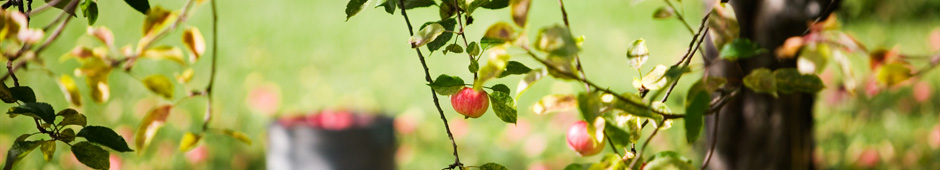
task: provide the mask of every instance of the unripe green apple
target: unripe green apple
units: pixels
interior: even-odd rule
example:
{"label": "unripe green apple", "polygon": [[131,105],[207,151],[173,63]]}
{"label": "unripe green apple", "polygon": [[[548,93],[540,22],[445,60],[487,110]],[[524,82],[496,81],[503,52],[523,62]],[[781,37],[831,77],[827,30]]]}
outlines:
{"label": "unripe green apple", "polygon": [[581,156],[590,156],[595,155],[599,153],[603,150],[604,146],[604,139],[599,142],[593,138],[589,135],[587,127],[588,123],[584,121],[579,121],[570,126],[566,136],[569,148],[577,152]]}
{"label": "unripe green apple", "polygon": [[477,118],[484,114],[488,110],[489,101],[488,96],[486,92],[482,90],[478,91],[472,88],[465,87],[459,91],[451,96],[451,103],[456,112],[468,117],[473,118]]}

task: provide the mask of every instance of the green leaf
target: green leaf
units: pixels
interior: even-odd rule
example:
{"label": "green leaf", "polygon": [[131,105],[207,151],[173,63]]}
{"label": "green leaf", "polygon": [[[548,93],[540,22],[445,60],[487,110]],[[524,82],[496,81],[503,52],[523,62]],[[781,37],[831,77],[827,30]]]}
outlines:
{"label": "green leaf", "polygon": [[24,102],[36,102],[36,97],[34,92],[30,87],[26,86],[18,86],[20,87],[15,87],[9,88],[12,95],[17,100]]}
{"label": "green leaf", "polygon": [[531,0],[512,0],[510,1],[511,9],[511,13],[515,24],[520,27],[525,27],[527,20],[528,12],[531,5]]}
{"label": "green leaf", "polygon": [[455,3],[454,5],[454,1],[450,1],[444,0],[439,6],[439,15],[442,20],[444,19],[448,19],[452,17],[457,13],[457,8]]}
{"label": "green leaf", "polygon": [[76,159],[80,162],[91,168],[96,169],[110,169],[110,164],[109,153],[105,150],[100,147],[89,142],[80,142],[71,146],[71,150]]}
{"label": "green leaf", "polygon": [[800,92],[805,93],[816,93],[820,91],[825,87],[822,81],[818,76],[810,74],[802,74],[794,68],[785,68],[783,69],[779,69],[774,71],[774,75],[777,86],[777,91],[784,93]]}
{"label": "green leaf", "polygon": [[5,166],[4,169],[11,169],[18,161],[22,159],[29,154],[33,150],[40,145],[40,141],[24,141],[30,135],[26,134],[19,137],[14,143],[8,151],[5,162]]}
{"label": "green leaf", "polygon": [[[482,6],[483,5],[490,3],[490,0],[467,0],[469,3],[466,7],[464,11],[466,11],[466,14],[470,15],[471,14],[478,8]],[[448,0],[447,0],[443,0],[446,2],[452,2]]]}
{"label": "green leaf", "polygon": [[806,74],[810,74],[821,73],[826,68],[828,61],[832,54],[832,50],[830,50],[829,45],[822,43],[818,43],[815,48],[808,47],[801,51],[799,56],[797,59],[797,67],[800,72]]}
{"label": "green leaf", "polygon": [[713,92],[725,85],[727,81],[726,79],[722,77],[712,76],[708,76],[703,79],[704,84],[704,88],[709,92]]}
{"label": "green leaf", "polygon": [[54,110],[52,106],[46,103],[41,103],[27,102],[22,105],[11,107],[7,113],[11,118],[20,115],[24,115],[29,116],[40,119],[47,123],[52,123],[55,119],[55,114]]}
{"label": "green leaf", "polygon": [[518,84],[516,90],[517,88],[516,98],[520,98],[518,97],[524,92],[536,82],[549,73],[543,69],[539,68],[531,71],[528,73],[526,75]]}
{"label": "green leaf", "polygon": [[739,59],[746,59],[759,54],[766,52],[767,50],[762,48],[757,44],[752,42],[748,39],[744,38],[737,38],[730,43],[725,45],[720,52],[720,57],[731,61],[735,61]]}
{"label": "green leaf", "polygon": [[0,83],[0,92],[0,100],[1,98],[3,102],[8,103],[15,103],[17,99],[14,97],[12,93],[10,88],[7,87],[5,83],[1,82]]}
{"label": "green leaf", "polygon": [[410,43],[412,48],[417,48],[426,44],[432,41],[442,34],[446,30],[442,25],[437,23],[433,23],[423,28],[419,31],[413,36],[409,39],[409,43]]}
{"label": "green leaf", "polygon": [[86,126],[87,121],[86,120],[86,116],[77,112],[76,110],[70,108],[59,111],[56,115],[56,116],[60,116],[64,119],[58,123],[57,126],[62,127],[68,125],[75,125],[82,126],[82,127]]}
{"label": "green leaf", "polygon": [[85,0],[81,5],[82,13],[83,11],[83,16],[87,18],[88,20],[88,25],[94,25],[97,19],[98,15],[98,9],[97,4],[95,1],[91,0]]}
{"label": "green leaf", "polygon": [[775,78],[773,74],[769,69],[765,68],[760,68],[751,71],[748,75],[743,78],[744,85],[749,88],[755,92],[760,93],[764,93],[769,94],[777,98],[777,83]]}
{"label": "green leaf", "polygon": [[445,55],[447,51],[450,51],[456,53],[463,53],[463,48],[459,45],[455,44],[451,44],[451,46],[450,44],[444,52],[445,52]]}
{"label": "green leaf", "polygon": [[700,80],[691,86],[687,94],[685,108],[685,118],[684,116],[686,138],[688,143],[693,143],[697,140],[704,123],[704,116],[710,108],[710,102],[711,98],[710,93],[706,90],[704,80]]}
{"label": "green leaf", "polygon": [[[636,123],[627,123],[631,119],[636,116],[625,115],[627,116],[616,116],[619,118],[613,118],[603,117],[608,121],[604,121],[607,123],[604,130],[607,136],[617,148],[628,147],[631,143],[635,143],[638,138],[639,134],[635,132],[636,130],[631,129],[632,126],[636,126]],[[622,121],[617,121],[621,119]],[[622,119],[627,119],[623,120]]]}
{"label": "green leaf", "polygon": [[59,134],[59,139],[64,142],[67,143],[71,143],[74,139],[76,136],[74,130],[70,128],[67,128],[63,130]]}
{"label": "green leaf", "polygon": [[479,56],[481,52],[480,48],[478,43],[474,41],[469,44],[466,51],[472,56]]}
{"label": "green leaf", "polygon": [[499,76],[504,70],[506,68],[507,62],[510,58],[505,49],[501,47],[502,48],[498,48],[490,50],[490,55],[486,65],[484,66],[477,72],[479,76],[477,80],[474,83],[474,89],[480,89],[486,81]]}
{"label": "green leaf", "polygon": [[562,170],[587,170],[590,166],[592,164],[584,164],[576,163],[572,163],[568,165]]}
{"label": "green leaf", "polygon": [[174,92],[174,86],[170,79],[163,75],[157,74],[146,77],[141,82],[146,86],[148,90],[157,94],[166,99],[172,99]]}
{"label": "green leaf", "polygon": [[499,118],[503,121],[507,123],[511,123],[515,124],[517,120],[517,111],[514,102],[513,98],[508,93],[501,91],[495,91],[488,95],[490,99],[491,105],[494,111]]}
{"label": "green leaf", "polygon": [[482,7],[488,9],[499,9],[504,8],[509,6],[509,0],[491,0],[487,3],[479,7]]}
{"label": "green leaf", "polygon": [[523,64],[519,62],[515,61],[509,61],[506,66],[506,69],[497,77],[500,78],[505,77],[511,75],[517,75],[526,74],[532,71],[533,70],[529,68]]}
{"label": "green leaf", "polygon": [[[68,3],[69,4],[72,1],[70,0],[60,0],[59,2],[52,6],[59,9],[64,9]],[[46,0],[44,1],[47,5],[48,4],[55,0]]]}
{"label": "green leaf", "polygon": [[385,2],[381,3],[375,7],[384,7],[385,11],[390,14],[394,14],[395,10],[398,7],[397,2],[398,4],[398,0],[386,0]]}
{"label": "green leaf", "polygon": [[903,63],[897,62],[891,62],[882,66],[878,68],[876,76],[877,81],[888,86],[893,86],[909,79],[913,76],[910,67]]}
{"label": "green leaf", "polygon": [[56,145],[55,140],[50,140],[48,141],[42,141],[41,144],[40,149],[43,154],[43,157],[47,162],[51,160],[54,155],[54,153],[56,149]]}
{"label": "green leaf", "polygon": [[554,55],[568,57],[573,56],[579,52],[579,49],[574,39],[567,28],[564,26],[558,24],[540,29],[537,37],[535,41],[535,48],[542,51],[548,52]]}
{"label": "green leaf", "polygon": [[245,133],[228,129],[223,129],[221,130],[213,130],[216,132],[229,136],[238,140],[249,145],[253,144],[252,143],[252,141]]}
{"label": "green leaf", "polygon": [[517,35],[514,29],[510,24],[503,22],[497,22],[490,26],[480,41],[481,46],[484,51],[495,46],[502,45],[508,42],[510,42],[516,39]]}
{"label": "green leaf", "polygon": [[405,0],[404,7],[406,10],[409,9],[417,8],[422,7],[428,7],[437,4],[432,0]]}
{"label": "green leaf", "polygon": [[93,142],[108,147],[117,151],[124,152],[128,152],[133,151],[127,145],[123,138],[111,129],[107,127],[97,126],[87,126],[78,132],[77,136],[83,137],[90,142]]}
{"label": "green leaf", "polygon": [[595,120],[596,117],[601,115],[600,110],[603,105],[601,101],[601,94],[596,92],[590,93],[578,93],[577,100],[578,108],[581,114],[583,120]]}
{"label": "green leaf", "polygon": [[201,134],[195,134],[190,132],[186,132],[182,138],[179,145],[180,145],[180,151],[186,152],[196,147],[199,141],[201,140],[202,136]]}
{"label": "green leaf", "polygon": [[492,87],[493,92],[494,91],[503,92],[507,94],[510,94],[510,88],[504,84],[497,84]]}
{"label": "green leaf", "polygon": [[664,65],[658,65],[652,70],[646,74],[643,78],[639,80],[635,79],[633,84],[635,88],[640,89],[656,90],[666,86],[669,79],[665,76],[669,68]]}
{"label": "green leaf", "polygon": [[656,154],[648,161],[646,165],[643,169],[646,170],[692,170],[697,169],[692,166],[690,159],[683,157],[677,153],[672,151],[664,151]]}
{"label": "green leaf", "polygon": [[619,155],[612,153],[604,156],[600,161],[600,162],[593,164],[587,169],[592,170],[621,170],[626,169],[626,167],[628,163],[625,163],[625,161],[621,159]]}
{"label": "green leaf", "polygon": [[642,39],[635,40],[628,49],[626,54],[629,65],[633,67],[639,71],[641,69],[642,65],[646,63],[649,57],[649,51],[646,44],[645,45],[645,40],[641,38]]}
{"label": "green leaf", "polygon": [[665,6],[657,8],[657,9],[654,13],[653,18],[658,19],[664,19],[672,17],[674,15],[674,11],[672,8]]}
{"label": "green leaf", "polygon": [[468,69],[470,73],[475,73],[480,69],[479,64],[477,60],[471,60],[469,66],[468,64]]}
{"label": "green leaf", "polygon": [[365,6],[369,0],[350,0],[347,4],[345,11],[346,15],[346,21],[347,21],[353,16],[360,12]]}
{"label": "green leaf", "polygon": [[464,81],[460,78],[456,76],[452,76],[444,74],[440,74],[432,83],[428,84],[436,92],[440,95],[451,95],[457,92],[462,89],[465,85]]}
{"label": "green leaf", "polygon": [[508,170],[507,168],[499,164],[495,163],[488,163],[481,165],[479,168],[482,170]]}
{"label": "green leaf", "polygon": [[[147,11],[149,11],[150,7],[148,0],[124,0],[126,3],[137,11],[145,15],[147,14]],[[61,1],[60,4],[62,3]]]}
{"label": "green leaf", "polygon": [[551,54],[546,57],[546,62],[548,63],[548,67],[554,68],[556,69],[549,69],[548,72],[550,75],[556,78],[566,80],[576,80],[578,75],[575,73],[576,69],[573,64],[574,56],[560,56]]}
{"label": "green leaf", "polygon": [[159,130],[164,124],[173,106],[171,105],[163,105],[154,108],[148,112],[146,116],[141,120],[141,124],[139,125],[135,134],[135,144],[138,150],[142,152],[147,148],[153,138]]}
{"label": "green leaf", "polygon": [[[439,49],[448,43],[454,35],[454,33],[445,31],[439,36],[435,39],[429,43],[427,45],[429,51],[435,51]],[[451,18],[449,19],[448,19],[436,22],[430,22],[426,23],[419,28],[419,29],[423,29],[427,26],[436,23],[442,25],[445,30],[454,30],[456,23],[457,23],[455,19]]]}

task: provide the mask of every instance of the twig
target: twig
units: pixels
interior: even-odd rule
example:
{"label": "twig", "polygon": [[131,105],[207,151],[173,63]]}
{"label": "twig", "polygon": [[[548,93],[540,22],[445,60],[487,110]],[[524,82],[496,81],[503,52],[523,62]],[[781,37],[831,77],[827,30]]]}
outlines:
{"label": "twig", "polygon": [[[457,146],[452,133],[449,128],[447,120],[439,103],[439,100],[435,91],[429,88],[431,92],[432,96],[433,102],[437,109],[441,119],[443,123],[448,136],[452,144],[453,149],[453,153],[455,157],[455,162],[444,169],[452,169],[456,168],[463,167],[463,164],[459,161],[459,157],[457,149]],[[429,69],[424,58],[424,57],[419,48],[415,48],[418,57],[424,69],[425,74],[425,78],[428,83],[432,83],[433,81],[429,72]],[[401,13],[405,20],[410,36],[414,36],[413,28],[404,6],[405,0],[399,0],[399,6],[401,10]]]}
{"label": "twig", "polygon": [[720,106],[719,109],[714,112],[714,116],[715,120],[713,124],[712,131],[712,137],[709,149],[707,154],[700,169],[702,170],[706,169],[714,153],[714,149],[715,149],[718,136],[718,130],[720,114]]}
{"label": "twig", "polygon": [[563,76],[572,78],[589,85],[597,90],[613,95],[616,98],[631,105],[648,109],[652,112],[663,116],[664,120],[682,118],[684,117],[684,115],[676,114],[671,114],[652,109],[646,104],[638,103],[623,96],[608,89],[602,87],[588,80],[569,72],[565,72],[560,69],[541,59],[533,52],[529,49],[524,47],[523,48],[532,58],[546,66],[547,68],[556,72],[556,73],[563,74]]}
{"label": "twig", "polygon": [[52,7],[62,1],[63,0],[54,0],[50,1],[44,5],[37,8],[26,13],[25,15],[27,16],[31,16],[34,14],[39,13],[43,11]]}
{"label": "twig", "polygon": [[[632,169],[632,168],[638,161],[639,160],[642,153],[646,151],[645,149],[649,144],[653,137],[655,137],[658,132],[661,129],[657,127],[658,128],[655,128],[653,132],[650,136],[645,142],[640,151],[636,153],[636,156],[631,162],[627,168],[628,169]],[[661,124],[665,123],[665,119],[659,123]]]}
{"label": "twig", "polygon": [[[458,25],[460,26],[459,31],[459,35],[463,41],[464,45],[467,49],[469,52],[469,48],[470,48],[465,36],[465,31],[461,15],[460,5],[455,5],[457,10],[457,15],[456,17],[458,21]],[[476,61],[473,55],[468,52],[467,53],[467,54],[471,63],[476,62]],[[473,80],[476,81],[478,77],[478,73],[477,72],[473,72]],[[454,4],[458,4],[458,0],[454,0]]]}
{"label": "twig", "polygon": [[[693,40],[690,43],[686,53],[680,61],[672,66],[677,66],[681,63],[683,66],[681,67],[686,67],[690,64],[692,56],[694,56],[695,51],[698,51],[699,48],[710,28],[705,26],[709,19],[708,15],[702,18],[702,22],[699,27],[698,32],[693,36]],[[664,97],[662,98],[661,102],[665,103],[673,90],[678,83],[678,81],[682,76],[682,74],[679,74],[676,80],[671,80],[672,82]]]}
{"label": "twig", "polygon": [[[694,34],[695,33],[691,27],[687,22],[683,16],[675,6],[668,0],[664,0],[670,8],[672,8],[676,15],[678,20],[684,24],[682,25],[686,27],[689,32]],[[708,16],[708,14],[706,14],[706,19]],[[703,24],[705,24],[704,22]]]}
{"label": "twig", "polygon": [[205,91],[205,95],[207,96],[207,110],[204,116],[203,125],[202,127],[203,131],[208,130],[208,126],[212,119],[212,91],[217,71],[218,47],[218,17],[216,4],[216,0],[210,0],[211,9],[212,15],[212,56],[210,72],[210,79]]}
{"label": "twig", "polygon": [[20,85],[18,79],[14,73],[15,70],[13,68],[13,60],[11,59],[12,60],[8,60],[7,64],[8,74],[12,78],[14,83],[14,87],[19,87]]}

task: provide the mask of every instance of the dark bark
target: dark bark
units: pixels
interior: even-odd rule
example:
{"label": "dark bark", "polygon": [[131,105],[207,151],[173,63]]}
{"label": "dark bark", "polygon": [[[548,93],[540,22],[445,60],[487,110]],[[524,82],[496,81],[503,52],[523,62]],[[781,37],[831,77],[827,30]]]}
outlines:
{"label": "dark bark", "polygon": [[[828,15],[826,8],[831,1],[827,0],[732,0],[731,2],[740,26],[740,37],[750,39],[769,51],[752,58],[731,62],[723,60],[715,60],[718,56],[718,52],[710,40],[706,52],[706,64],[708,75],[728,77],[730,86],[742,86],[742,92],[739,97],[721,110],[721,120],[718,124],[718,136],[706,130],[708,141],[717,137],[716,152],[709,165],[708,169],[814,169],[813,156],[814,141],[813,136],[813,106],[816,95],[799,93],[787,94],[781,93],[777,98],[764,94],[759,94],[743,87],[740,80],[752,70],[759,68],[779,69],[796,67],[795,59],[779,60],[774,56],[773,49],[781,45],[789,37],[802,35],[810,22],[822,15]],[[706,118],[706,129],[711,129],[715,124],[713,115]]]}

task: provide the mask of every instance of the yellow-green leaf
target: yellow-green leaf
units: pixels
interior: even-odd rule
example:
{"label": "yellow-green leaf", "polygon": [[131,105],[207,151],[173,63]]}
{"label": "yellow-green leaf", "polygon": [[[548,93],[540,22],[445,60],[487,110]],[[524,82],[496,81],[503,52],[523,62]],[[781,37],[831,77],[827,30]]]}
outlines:
{"label": "yellow-green leaf", "polygon": [[155,33],[161,30],[177,18],[177,14],[174,12],[163,8],[159,6],[151,7],[147,12],[147,16],[144,22],[143,33],[144,37],[153,37]]}
{"label": "yellow-green leaf", "polygon": [[48,140],[50,141],[45,141],[41,142],[41,144],[40,149],[43,154],[43,158],[47,161],[50,161],[54,155],[54,153],[56,149],[56,145],[55,140]]}
{"label": "yellow-green leaf", "polygon": [[[670,69],[667,66],[659,64],[655,68],[649,72],[641,79],[639,79],[639,84],[637,83],[637,79],[635,79],[634,87],[639,89],[644,88],[650,90],[656,90],[664,87],[667,83],[668,78],[665,77],[666,72]],[[636,87],[636,85],[641,85],[640,87]]]}
{"label": "yellow-green leaf", "polygon": [[191,55],[190,62],[194,62],[204,53],[206,49],[206,45],[202,35],[200,31],[196,27],[192,27],[187,29],[183,33],[183,39],[182,37],[183,42],[187,47]]}
{"label": "yellow-green leaf", "polygon": [[13,95],[9,88],[5,83],[1,82],[0,83],[0,100],[1,98],[3,102],[8,103],[12,103],[16,102],[16,98]]}
{"label": "yellow-green leaf", "polygon": [[490,48],[497,46],[502,45],[508,42],[511,42],[517,38],[517,34],[511,25],[505,22],[497,22],[490,26],[485,33],[480,42],[480,46],[484,51]]}
{"label": "yellow-green leaf", "polygon": [[162,59],[169,60],[177,63],[181,65],[186,65],[186,64],[183,58],[183,52],[178,48],[170,46],[160,46],[145,50],[141,58]]}
{"label": "yellow-green leaf", "polygon": [[474,89],[480,89],[485,82],[500,75],[505,69],[508,61],[510,57],[504,48],[500,47],[498,48],[494,48],[490,50],[489,58],[486,65],[480,68],[478,72],[479,77],[474,83]]}
{"label": "yellow-green leaf", "polygon": [[536,82],[549,73],[543,69],[539,68],[531,71],[528,73],[526,75],[518,84],[516,90],[517,88],[517,94],[516,92],[515,98],[519,98],[523,92],[524,92]]}
{"label": "yellow-green leaf", "polygon": [[513,20],[517,26],[521,27],[525,27],[527,19],[529,9],[531,5],[531,0],[511,0],[510,2],[512,13]]}
{"label": "yellow-green leaf", "polygon": [[108,77],[111,71],[110,65],[106,63],[101,59],[96,57],[90,57],[82,60],[83,64],[77,71],[80,75],[86,76],[86,82],[89,88],[91,89],[92,97],[96,102],[103,102],[109,100],[110,92],[108,84]]}
{"label": "yellow-green leaf", "polygon": [[61,90],[62,90],[64,95],[65,95],[66,100],[76,106],[81,106],[82,102],[81,100],[81,96],[76,83],[75,82],[70,76],[64,74],[62,75],[61,75],[58,82]]}
{"label": "yellow-green leaf", "polygon": [[554,94],[550,95],[546,95],[534,105],[532,106],[531,110],[537,114],[537,115],[541,115],[546,113],[551,112],[563,111],[573,109],[577,105],[577,101],[574,95],[570,94]]}
{"label": "yellow-green leaf", "polygon": [[248,136],[248,135],[242,132],[232,130],[228,129],[224,129],[220,130],[216,130],[216,132],[229,136],[238,140],[249,145],[253,144],[252,143],[252,141]]}
{"label": "yellow-green leaf", "polygon": [[67,128],[63,130],[59,134],[59,139],[64,142],[67,143],[71,143],[74,139],[76,135],[73,129],[69,128]]}
{"label": "yellow-green leaf", "polygon": [[673,16],[674,12],[674,11],[672,8],[665,6],[658,8],[657,9],[654,13],[653,18],[658,19],[665,19]]}
{"label": "yellow-green leaf", "polygon": [[158,131],[164,124],[172,108],[172,105],[164,105],[155,108],[148,112],[146,116],[141,120],[141,124],[138,126],[135,136],[135,144],[138,150],[142,152],[146,149],[149,145],[151,141]]}
{"label": "yellow-green leaf", "polygon": [[886,64],[879,68],[877,72],[877,79],[879,82],[888,86],[893,86],[904,81],[908,80],[913,75],[909,66],[903,63],[899,62],[893,62]]}
{"label": "yellow-green leaf", "polygon": [[649,57],[649,51],[645,43],[645,39],[639,39],[634,41],[628,49],[626,54],[629,65],[633,67],[639,71],[641,69],[642,65],[646,63]]}
{"label": "yellow-green leaf", "polygon": [[194,71],[192,68],[188,68],[183,71],[183,72],[176,74],[176,78],[179,83],[189,83],[192,79],[194,75]]}
{"label": "yellow-green leaf", "polygon": [[569,57],[574,55],[578,53],[579,49],[573,37],[565,26],[559,25],[558,24],[540,29],[537,37],[535,41],[535,48],[558,56]]}
{"label": "yellow-green leaf", "polygon": [[190,150],[196,147],[198,143],[201,139],[202,138],[201,134],[195,134],[191,132],[186,132],[183,136],[180,142],[179,146],[180,151],[185,152]]}
{"label": "yellow-green leaf", "polygon": [[443,33],[447,30],[441,24],[437,23],[433,23],[423,28],[415,34],[409,39],[409,43],[410,43],[412,48],[417,48],[422,46],[434,40]]}
{"label": "yellow-green leaf", "polygon": [[159,74],[149,76],[142,80],[142,82],[150,91],[155,93],[167,99],[172,99],[174,92],[174,86],[172,82],[166,77]]}

